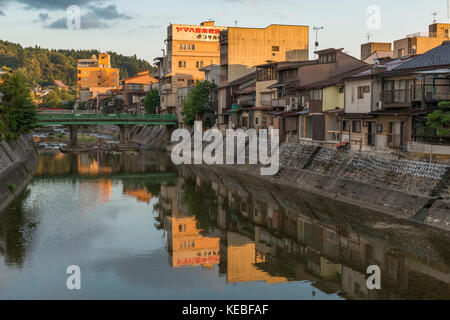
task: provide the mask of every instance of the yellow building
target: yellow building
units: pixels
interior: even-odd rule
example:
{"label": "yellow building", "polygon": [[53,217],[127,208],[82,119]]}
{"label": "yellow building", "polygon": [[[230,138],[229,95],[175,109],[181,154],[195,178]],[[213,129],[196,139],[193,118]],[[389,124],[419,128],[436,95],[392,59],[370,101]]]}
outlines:
{"label": "yellow building", "polygon": [[99,93],[104,93],[111,89],[116,89],[119,85],[119,69],[111,67],[110,57],[109,53],[99,54],[99,59],[95,55],[90,59],[78,59],[77,76],[77,82],[78,90],[88,90],[91,92],[91,96],[94,97]]}
{"label": "yellow building", "polygon": [[220,59],[219,42],[220,32],[227,28],[216,26],[213,20],[208,22],[204,22],[199,25],[188,25],[172,24],[168,27],[166,43],[167,44],[166,55],[162,60],[160,67],[161,112],[164,114],[180,114],[180,110],[177,110],[177,92],[178,88],[194,86],[195,82],[204,80],[204,72],[199,70],[207,66],[215,64],[219,65]]}
{"label": "yellow building", "polygon": [[207,267],[211,267],[220,263],[220,238],[203,236],[197,226],[197,221],[195,217],[166,217],[166,226],[168,233],[169,251],[171,252],[170,261],[171,265],[175,268],[200,266]]}
{"label": "yellow building", "polygon": [[[262,107],[271,106],[271,102],[274,97],[273,90],[268,90],[267,86],[276,82],[276,78],[273,78],[274,74],[268,77],[267,72],[273,71],[274,63],[288,61],[304,61],[308,60],[309,54],[309,26],[282,25],[271,25],[265,28],[254,28],[230,27],[225,31],[221,33],[220,46],[220,53],[221,79],[218,100],[218,120],[219,124],[227,124],[227,117],[223,115],[231,109],[231,105],[234,103],[230,97],[231,95],[229,86],[232,82],[256,71],[258,66],[261,72],[265,72],[266,78],[259,78],[263,74],[258,74],[259,82],[256,95],[256,107]],[[258,122],[263,122],[263,119],[258,118]],[[269,63],[266,68],[262,66]]]}
{"label": "yellow building", "polygon": [[265,255],[257,251],[255,242],[244,236],[233,232],[228,232],[227,239],[228,240],[227,247],[227,283],[248,282],[254,282],[263,281],[267,283],[284,283],[290,280],[284,277],[270,275],[269,273],[258,268],[257,264],[265,263],[266,259]]}
{"label": "yellow building", "polygon": [[406,56],[414,55],[418,54],[422,54],[432,49],[441,45],[444,41],[448,40],[450,36],[449,34],[450,24],[444,23],[434,23],[429,26],[429,33],[418,33],[409,35],[405,38],[395,41],[394,42],[394,58],[400,58]]}
{"label": "yellow building", "polygon": [[277,25],[271,25],[265,28],[253,28],[231,27],[221,35],[220,46],[220,60],[222,81],[220,85],[224,85],[255,71],[255,66],[260,65],[269,61],[277,62],[286,61],[299,61],[308,60],[309,52],[309,26],[303,26]]}
{"label": "yellow building", "polygon": [[370,42],[361,45],[361,60],[363,61],[370,57],[373,53],[378,52],[392,52],[392,45],[390,42],[386,43],[382,42]]}

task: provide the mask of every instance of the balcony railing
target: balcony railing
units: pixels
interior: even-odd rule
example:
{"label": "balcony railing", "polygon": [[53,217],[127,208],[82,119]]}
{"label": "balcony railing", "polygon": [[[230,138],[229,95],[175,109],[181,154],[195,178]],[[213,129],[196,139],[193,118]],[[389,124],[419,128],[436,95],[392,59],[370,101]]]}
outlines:
{"label": "balcony railing", "polygon": [[286,99],[272,99],[272,107],[285,107],[287,106]]}
{"label": "balcony railing", "polygon": [[254,106],[255,104],[255,98],[253,97],[243,97],[238,99],[239,105],[244,106]]}
{"label": "balcony railing", "polygon": [[446,136],[438,136],[420,135],[413,135],[412,137],[412,141],[418,143],[432,144],[441,145],[450,145],[450,137]]}
{"label": "balcony railing", "polygon": [[397,89],[395,90],[384,90],[381,94],[381,100],[386,104],[409,104],[412,100],[412,91],[408,89]]}

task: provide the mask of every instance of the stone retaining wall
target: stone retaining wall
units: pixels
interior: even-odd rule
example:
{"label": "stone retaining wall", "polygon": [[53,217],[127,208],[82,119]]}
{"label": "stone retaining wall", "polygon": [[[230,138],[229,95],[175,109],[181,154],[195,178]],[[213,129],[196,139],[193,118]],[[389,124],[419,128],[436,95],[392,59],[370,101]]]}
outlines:
{"label": "stone retaining wall", "polygon": [[39,156],[36,148],[32,140],[31,136],[22,136],[16,141],[9,142],[1,141],[0,144],[0,213],[9,206],[9,205],[25,188],[31,180],[38,165],[39,161]]}
{"label": "stone retaining wall", "polygon": [[449,173],[450,166],[431,163],[380,157],[347,151],[341,151],[325,147],[296,144],[285,144],[280,147],[280,157],[282,170],[291,169],[306,169],[315,172],[340,178],[369,184],[375,186],[384,187],[412,193],[424,196],[437,196],[442,193],[445,189],[441,182]]}

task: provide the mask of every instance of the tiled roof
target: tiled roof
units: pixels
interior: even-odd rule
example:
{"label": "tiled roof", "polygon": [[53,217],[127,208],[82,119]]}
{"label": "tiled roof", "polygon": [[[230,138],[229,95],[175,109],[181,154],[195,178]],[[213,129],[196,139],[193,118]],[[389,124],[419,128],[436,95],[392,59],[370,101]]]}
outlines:
{"label": "tiled roof", "polygon": [[410,61],[399,66],[394,70],[402,70],[416,68],[423,68],[437,66],[450,65],[450,41],[445,41],[443,44],[425,53],[420,56],[416,57]]}

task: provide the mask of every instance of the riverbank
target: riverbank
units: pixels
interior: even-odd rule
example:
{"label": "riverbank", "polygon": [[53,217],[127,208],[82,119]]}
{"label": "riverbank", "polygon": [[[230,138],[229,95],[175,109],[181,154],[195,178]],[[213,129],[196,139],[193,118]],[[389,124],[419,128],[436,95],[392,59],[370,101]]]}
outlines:
{"label": "riverbank", "polygon": [[[450,232],[450,166],[425,162],[409,160],[401,160],[390,157],[351,151],[339,151],[334,148],[296,143],[284,144],[280,147],[280,170],[278,174],[272,177],[260,175],[260,166],[252,165],[238,165],[232,166],[218,165],[213,168],[259,178],[261,183],[268,182],[292,187],[341,201],[388,214],[395,217],[433,226]],[[169,143],[169,138],[166,131],[158,128],[147,128],[143,127],[136,130],[134,138],[136,143],[160,149],[170,153],[173,145]]]}
{"label": "riverbank", "polygon": [[17,198],[30,182],[34,175],[39,163],[39,155],[31,136],[22,136],[16,141],[9,142],[1,141],[0,144],[0,214]]}

